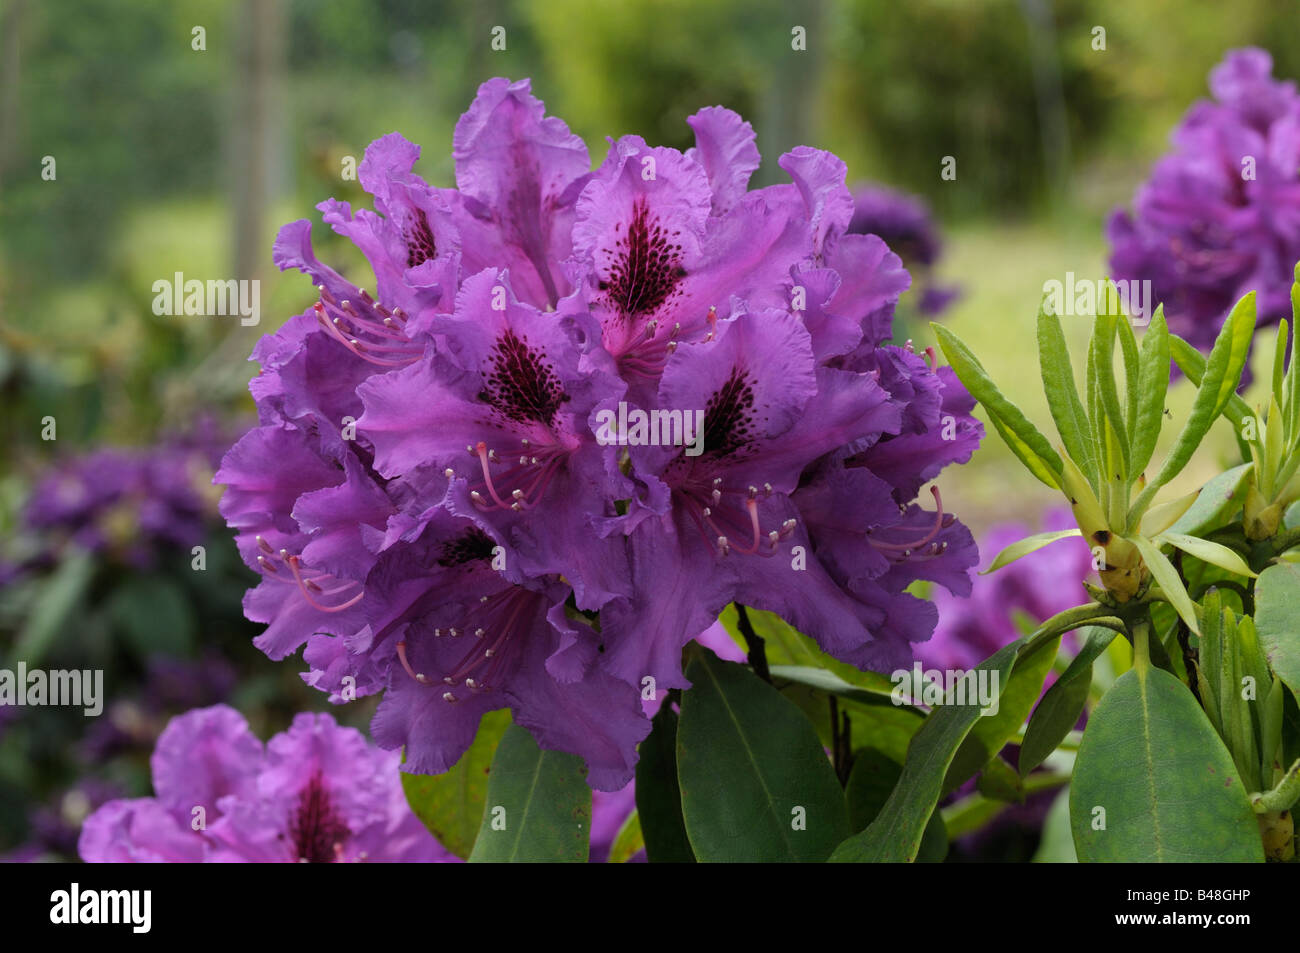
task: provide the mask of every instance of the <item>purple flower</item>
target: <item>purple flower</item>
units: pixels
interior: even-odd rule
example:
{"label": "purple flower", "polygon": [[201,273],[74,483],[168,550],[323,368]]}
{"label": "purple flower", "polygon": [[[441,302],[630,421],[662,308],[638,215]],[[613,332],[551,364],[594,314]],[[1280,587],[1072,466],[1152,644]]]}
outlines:
{"label": "purple flower", "polygon": [[409,810],[398,777],[399,755],[376,750],[354,729],[339,727],[329,715],[298,714],[289,730],[261,745],[240,714],[225,705],[191,711],[172,720],[160,738],[151,760],[155,797],[109,801],[84,821],[78,851],[86,862],[338,862],[347,861],[422,862],[453,860]]}
{"label": "purple flower", "polygon": [[856,187],[853,194],[854,212],[848,228],[848,233],[874,235],[883,240],[890,250],[899,256],[912,272],[920,277],[921,299],[917,307],[918,312],[927,317],[938,317],[961,293],[956,287],[933,285],[931,273],[941,254],[942,243],[929,209],[920,198],[882,186],[865,184]]}
{"label": "purple flower", "polygon": [[[1092,571],[1092,555],[1084,540],[1066,537],[991,573],[976,579],[970,599],[955,599],[941,592],[934,596],[940,619],[932,639],[916,647],[916,655],[924,664],[941,669],[969,669],[1024,633],[1024,626],[1033,627],[1055,614],[1084,602],[1082,583]],[[985,564],[990,563],[1003,548],[1037,531],[1017,522],[997,525],[984,537]],[[1068,509],[1053,509],[1044,516],[1042,532],[1073,528],[1075,523]]]}
{"label": "purple flower", "polygon": [[1215,100],[1195,103],[1172,134],[1173,151],[1156,164],[1149,180],[1138,189],[1132,213],[1116,209],[1108,224],[1113,278],[1152,282],[1152,305],[1162,302],[1171,329],[1198,347],[1209,349],[1230,307],[1248,291],[1256,291],[1260,326],[1275,323],[1290,313],[1289,295],[1295,263],[1300,259],[1300,99],[1294,83],[1273,80],[1271,56],[1262,49],[1233,50],[1210,72],[1209,85]]}
{"label": "purple flower", "polygon": [[[360,171],[376,211],[323,202],[324,220],[364,251],[376,278],[376,298],[315,258],[306,220],[286,225],[274,246],[276,263],[310,275],[320,299],[255,348],[262,369],[251,385],[261,422],[229,451],[215,480],[229,486],[221,505],[245,561],[262,579],[244,600],[248,618],[268,625],[255,644],[277,660],[304,648],[305,680],[338,701],[383,692],[372,729],[380,746],[405,749],[408,771],[445,772],[470,744],[482,713],[507,706],[542,746],[583,756],[593,788],[617,792],[632,779],[638,742],[650,731],[640,696],[650,678],[658,692],[685,684],[680,651],[735,600],[779,612],[841,657],[864,664],[896,661],[933,628],[933,609],[903,591],[921,577],[964,591],[976,556],[970,535],[948,514],[912,502],[946,464],[966,460],[981,435],[961,386],[908,350],[888,348],[894,305],[911,280],[900,259],[876,236],[847,234],[853,206],[840,159],[803,146],[779,159],[791,182],[749,191],[759,159],[751,126],[719,106],[690,117],[697,145],[684,154],[626,135],[591,172],[586,147],[520,83],[497,79],[483,85],[453,137],[457,189],[431,187],[412,172],[419,149],[393,133],[370,145]],[[864,501],[834,481],[843,472],[876,496]],[[853,548],[885,555],[862,561]]]}

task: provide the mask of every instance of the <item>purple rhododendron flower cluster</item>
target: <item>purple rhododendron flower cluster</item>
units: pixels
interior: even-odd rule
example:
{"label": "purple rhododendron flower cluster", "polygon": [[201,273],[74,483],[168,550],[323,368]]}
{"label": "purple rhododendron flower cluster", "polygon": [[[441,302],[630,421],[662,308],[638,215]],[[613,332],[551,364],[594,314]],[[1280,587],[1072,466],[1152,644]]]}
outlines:
{"label": "purple rhododendron flower cluster", "polygon": [[915,277],[920,279],[920,299],[916,310],[922,315],[933,319],[946,310],[961,293],[956,287],[935,284],[932,280],[932,271],[942,253],[942,245],[937,226],[926,203],[917,197],[881,185],[863,184],[853,190],[854,210],[848,229],[849,234],[869,234],[878,236],[898,255]]}
{"label": "purple rhododendron flower cluster", "polygon": [[1294,82],[1273,80],[1271,55],[1260,48],[1233,50],[1210,72],[1209,85],[1215,100],[1195,103],[1172,134],[1174,152],[1160,160],[1135,198],[1133,213],[1118,209],[1108,223],[1113,279],[1152,281],[1152,307],[1162,301],[1170,329],[1201,349],[1209,349],[1231,306],[1246,293],[1256,290],[1259,325],[1275,324],[1290,313],[1289,295],[1295,263],[1300,259],[1300,98]]}
{"label": "purple rhododendron flower cluster", "polygon": [[375,211],[330,199],[319,206],[326,223],[361,248],[376,277],[373,296],[315,257],[306,220],[285,226],[274,245],[275,262],[310,275],[320,299],[255,348],[262,369],[251,385],[262,423],[239,441],[221,464],[222,509],[246,562],[263,576],[244,601],[248,618],[268,625],[256,644],[276,660],[305,647],[306,680],[338,700],[384,692],[371,729],[381,747],[406,747],[406,771],[443,773],[470,744],[482,713],[507,706],[542,746],[583,756],[593,788],[615,792],[632,778],[637,743],[649,732],[641,691],[686,687],[680,653],[732,600],[777,612],[844,661],[888,670],[907,663],[936,623],[934,606],[904,591],[921,578],[967,594],[975,542],[933,491],[933,509],[916,502],[919,491],[949,463],[966,461],[983,435],[970,398],[949,370],[889,341],[894,306],[911,279],[881,238],[848,232],[854,209],[843,162],[830,153],[800,146],[778,160],[792,182],[749,191],[759,157],[752,127],[726,108],[705,108],[689,119],[697,145],[684,153],[624,135],[593,172],[585,144],[531,94],[528,82],[487,81],[454,131],[455,190],[428,185],[412,171],[420,149],[394,133],[373,142],[358,169]]}
{"label": "purple rhododendron flower cluster", "polygon": [[152,446],[136,448],[105,447],[58,462],[37,483],[24,509],[24,523],[39,536],[41,550],[9,568],[13,575],[54,562],[59,547],[68,542],[91,551],[113,556],[129,566],[144,567],[155,565],[160,550],[189,547],[203,540],[215,515],[210,480],[230,439],[208,422],[199,422],[189,435],[167,437]]}
{"label": "purple rhododendron flower cluster", "polygon": [[[956,599],[941,591],[934,595],[940,618],[932,639],[917,647],[917,657],[928,666],[944,670],[968,670],[1025,633],[1018,616],[1034,627],[1057,613],[1078,605],[1082,600],[1082,584],[1093,570],[1091,552],[1083,538],[1068,536],[999,569],[996,573],[976,578],[969,599]],[[1016,523],[1002,523],[991,528],[981,541],[986,563],[991,563],[1001,550],[1033,533],[1072,529],[1076,525],[1070,510],[1056,507],[1045,514],[1041,531]]]}
{"label": "purple rhododendron flower cluster", "polygon": [[242,715],[226,705],[194,710],[172,720],[160,737],[151,761],[155,797],[112,800],[98,808],[83,824],[78,847],[86,862],[455,862],[410,810],[399,780],[397,753],[376,750],[355,729],[342,727],[326,714],[298,714],[289,730],[273,737],[265,746],[253,735]]}

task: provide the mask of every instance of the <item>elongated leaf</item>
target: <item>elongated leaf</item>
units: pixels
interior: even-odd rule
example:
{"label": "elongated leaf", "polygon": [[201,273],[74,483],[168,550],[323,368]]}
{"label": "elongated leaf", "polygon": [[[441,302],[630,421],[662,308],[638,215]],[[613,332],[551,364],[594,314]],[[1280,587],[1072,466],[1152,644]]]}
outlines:
{"label": "elongated leaf", "polygon": [[1193,505],[1167,530],[1187,535],[1201,536],[1221,526],[1240,509],[1244,502],[1252,465],[1247,462],[1220,474],[1209,481],[1202,487]]}
{"label": "elongated leaf", "polygon": [[1070,825],[1069,804],[1069,791],[1068,787],[1058,794],[1047,814],[1043,824],[1042,835],[1038,848],[1031,861],[1033,863],[1078,863],[1078,858],[1075,851]]}
{"label": "elongated leaf", "polygon": [[779,685],[784,679],[868,705],[885,705],[904,707],[896,702],[894,685],[890,682],[882,686],[862,687],[850,683],[831,671],[804,666],[773,665],[769,670],[772,677]]}
{"label": "elongated leaf", "polygon": [[1300,566],[1290,563],[1276,563],[1259,574],[1255,589],[1255,625],[1259,641],[1274,672],[1300,698]]}
{"label": "elongated leaf", "polygon": [[22,661],[32,668],[36,667],[63,630],[84,597],[95,569],[95,561],[89,553],[78,550],[68,555],[55,571],[43,584],[34,608],[23,625],[12,647],[10,669],[16,667],[17,662]]}
{"label": "elongated leaf", "polygon": [[1143,535],[1153,538],[1168,530],[1194,505],[1200,494],[1199,490],[1155,506],[1148,510],[1141,520],[1141,531]]}
{"label": "elongated leaf", "polygon": [[1058,489],[1061,469],[1060,459],[1047,440],[1025,416],[1015,404],[1003,396],[976,358],[959,338],[944,326],[932,323],[932,327],[950,365],[970,394],[983,405],[994,427],[1016,455],[1035,476],[1051,488]]}
{"label": "elongated leaf", "polygon": [[1245,789],[1229,753],[1186,687],[1169,673],[1151,666],[1140,666],[1122,675],[1092,713],[1076,761],[1070,792],[1071,818],[1076,850],[1082,862],[1263,862],[1260,834]]}
{"label": "elongated leaf", "polygon": [[700,650],[689,663],[686,675],[693,687],[684,694],[677,736],[677,762],[685,827],[695,856],[703,862],[772,861],[824,861],[848,832],[848,815],[842,789],[810,723],[793,703],[738,663],[724,662],[707,650]]}
{"label": "elongated leaf", "polygon": [[592,796],[582,759],[567,753],[540,749],[527,729],[513,724],[503,734],[492,763],[485,800],[485,812],[469,861],[474,862],[584,862],[588,861]]}
{"label": "elongated leaf", "polygon": [[439,775],[400,774],[403,789],[411,809],[447,850],[464,859],[470,856],[483,819],[490,770],[500,739],[511,722],[510,710],[503,709],[483,715],[473,743],[450,770]]}
{"label": "elongated leaf", "polygon": [[1090,627],[1084,631],[1085,639],[1079,652],[1059,678],[1044,694],[1033,713],[1020,748],[1018,768],[1022,777],[1026,776],[1047,759],[1075,726],[1086,702],[1091,685],[1093,663],[1106,649],[1118,634],[1112,630],[1098,627]]}
{"label": "elongated leaf", "polygon": [[1166,542],[1183,551],[1203,561],[1248,578],[1255,578],[1256,575],[1242,557],[1235,551],[1218,543],[1179,533],[1166,531],[1156,540],[1157,544]]}
{"label": "elongated leaf", "polygon": [[1177,571],[1167,557],[1151,541],[1140,535],[1135,535],[1129,539],[1137,548],[1148,570],[1185,623],[1191,632],[1199,635],[1200,631],[1193,603],[1180,578]]}
{"label": "elongated leaf", "polygon": [[653,863],[695,863],[683,821],[676,760],[678,716],[669,704],[665,703],[654,717],[650,734],[640,745],[635,784],[636,804],[648,860]]}
{"label": "elongated leaf", "polygon": [[[1121,314],[1117,321],[1118,335],[1125,372],[1125,419],[1131,450],[1139,415],[1139,398],[1140,360],[1138,345],[1129,319]],[[1135,478],[1140,468],[1132,468],[1129,475]]]}
{"label": "elongated leaf", "polygon": [[[832,862],[912,862],[918,857],[924,832],[941,794],[945,776],[959,748],[981,716],[980,706],[969,705],[944,705],[934,710],[913,738],[899,782],[876,818],[865,830],[847,839],[836,848],[831,858]],[[1022,639],[1003,648],[979,665],[976,670],[998,674],[998,684],[1005,684],[1016,657],[1024,643]]]}
{"label": "elongated leaf", "polygon": [[954,757],[944,781],[944,792],[951,792],[991,762],[1008,742],[1017,735],[1042,691],[1042,686],[1059,650],[1060,635],[1036,643],[1018,654],[1006,683],[995,687],[1000,690],[996,712],[989,712],[976,723]]}
{"label": "elongated leaf", "polygon": [[[1172,332],[1169,336],[1171,358],[1178,367],[1193,385],[1199,387],[1203,379],[1207,364],[1206,358],[1192,345]],[[1240,396],[1234,395],[1229,401],[1223,412],[1238,431],[1246,418],[1252,416],[1254,412]]]}
{"label": "elongated leaf", "polygon": [[1212,350],[1191,411],[1172,449],[1153,480],[1149,482],[1133,506],[1130,516],[1131,525],[1140,517],[1158,490],[1181,472],[1215,420],[1234,397],[1247,356],[1255,325],[1255,295],[1253,291],[1240,300],[1225,321]]}
{"label": "elongated leaf", "polygon": [[1081,531],[1077,527],[1067,530],[1038,533],[1018,541],[1003,549],[995,558],[990,567],[979,574],[987,575],[1033,552],[1061,539],[1081,535]]}
{"label": "elongated leaf", "polygon": [[1138,395],[1138,411],[1133,430],[1132,478],[1136,478],[1148,465],[1154,452],[1162,426],[1170,369],[1170,344],[1166,320],[1161,306],[1157,310],[1142,339],[1139,357],[1139,374],[1136,383],[1130,381],[1130,387],[1136,386]]}
{"label": "elongated leaf", "polygon": [[[856,752],[845,794],[848,803],[851,829],[855,833],[865,829],[876,817],[885,804],[901,776],[902,766],[874,748],[867,748]],[[936,809],[927,823],[918,854],[916,863],[936,863],[942,861],[947,852],[948,839],[941,813]]]}
{"label": "elongated leaf", "polygon": [[[1104,456],[1103,461],[1107,467],[1116,467],[1121,475],[1129,473],[1130,445],[1127,426],[1119,397],[1113,360],[1118,318],[1114,315],[1099,313],[1095,319],[1093,339],[1089,354],[1090,363],[1088,373],[1094,376],[1104,418],[1092,421],[1099,435],[1105,440],[1105,423],[1109,422],[1114,435],[1117,457],[1113,454]],[[1115,474],[1114,470],[1102,474],[1103,480],[1114,478]]]}
{"label": "elongated leaf", "polygon": [[1037,332],[1041,373],[1044,391],[1052,416],[1067,452],[1076,462],[1095,490],[1098,486],[1099,470],[1091,438],[1091,425],[1076,388],[1068,349],[1061,326],[1059,317],[1040,307]]}

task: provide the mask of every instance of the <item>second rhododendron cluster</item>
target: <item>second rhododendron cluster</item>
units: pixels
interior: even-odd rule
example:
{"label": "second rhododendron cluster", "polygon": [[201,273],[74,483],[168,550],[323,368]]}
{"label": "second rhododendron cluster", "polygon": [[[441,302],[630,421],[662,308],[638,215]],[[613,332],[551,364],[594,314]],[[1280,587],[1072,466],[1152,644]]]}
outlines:
{"label": "second rhododendron cluster", "polygon": [[360,247],[375,274],[371,292],[316,259],[306,219],[284,227],[275,245],[276,264],[309,274],[320,299],[256,347],[262,370],[251,385],[261,420],[227,455],[216,480],[229,486],[221,506],[246,562],[263,577],[244,602],[248,617],[267,626],[257,645],[277,660],[305,647],[306,680],[338,701],[383,692],[371,730],[382,747],[405,747],[407,771],[436,774],[451,768],[473,739],[482,713],[507,706],[543,747],[581,755],[592,787],[616,791],[632,778],[637,745],[651,730],[642,701],[685,686],[681,651],[733,601],[778,613],[841,660],[876,670],[911,665],[911,646],[934,630],[935,607],[904,590],[924,578],[966,595],[977,556],[971,534],[944,509],[939,491],[917,495],[948,463],[966,461],[982,435],[970,398],[948,369],[890,340],[893,309],[910,276],[880,237],[848,232],[854,209],[843,162],[830,153],[800,146],[778,159],[790,182],[750,191],[747,181],[761,162],[750,125],[725,108],[706,108],[688,119],[697,145],[684,153],[624,135],[594,171],[586,146],[532,96],[527,82],[487,81],[454,131],[455,189],[430,186],[412,171],[420,149],[394,133],[371,144],[358,171],[374,211],[330,199],[319,206],[325,223]]}

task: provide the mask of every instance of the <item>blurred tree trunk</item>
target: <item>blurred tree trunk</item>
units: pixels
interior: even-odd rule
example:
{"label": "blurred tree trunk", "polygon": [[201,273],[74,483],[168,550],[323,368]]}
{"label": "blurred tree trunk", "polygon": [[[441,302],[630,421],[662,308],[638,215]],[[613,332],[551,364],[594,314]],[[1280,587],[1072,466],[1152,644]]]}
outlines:
{"label": "blurred tree trunk", "polygon": [[240,5],[234,32],[234,104],[229,116],[228,143],[233,235],[232,262],[236,279],[261,279],[270,260],[270,249],[265,237],[267,204],[272,200],[272,183],[283,154],[283,127],[280,120],[285,52],[285,9],[282,0],[246,0]]}
{"label": "blurred tree trunk", "polygon": [[9,0],[4,6],[0,19],[0,195],[3,195],[3,185],[16,156],[20,122],[19,97],[21,42],[25,16],[26,0]]}
{"label": "blurred tree trunk", "polygon": [[[825,33],[824,0],[804,0],[799,3],[778,7],[781,12],[765,25],[774,27],[781,45],[772,56],[768,84],[761,97],[758,120],[755,125],[762,163],[751,186],[764,186],[789,179],[776,163],[780,156],[796,146],[813,144],[821,63],[826,60],[830,39]],[[794,50],[792,29],[797,26],[804,27],[806,50]]]}

